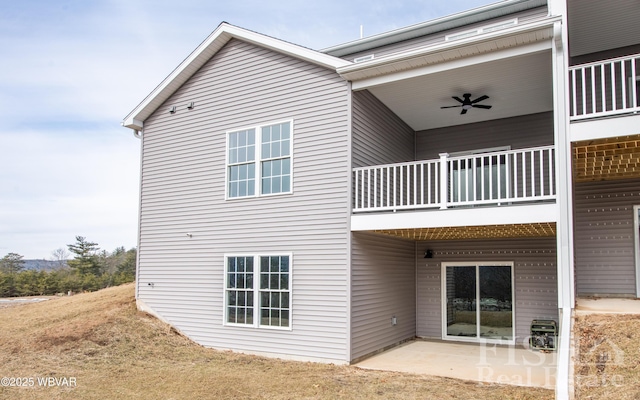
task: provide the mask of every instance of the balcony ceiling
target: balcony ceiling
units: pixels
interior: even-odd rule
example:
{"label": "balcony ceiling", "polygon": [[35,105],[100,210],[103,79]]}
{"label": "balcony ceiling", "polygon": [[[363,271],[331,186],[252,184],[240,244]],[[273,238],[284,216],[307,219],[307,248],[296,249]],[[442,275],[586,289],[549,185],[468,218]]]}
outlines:
{"label": "balcony ceiling", "polygon": [[398,237],[407,239],[424,241],[429,240],[458,240],[475,239],[498,238],[550,237],[556,236],[556,225],[553,221],[546,223],[539,223],[496,225],[470,226],[426,228],[387,230],[375,230],[376,233]]}
{"label": "balcony ceiling", "polygon": [[[372,93],[411,127],[415,131],[465,124],[549,111],[553,110],[552,95],[552,66],[550,49],[491,61],[483,62],[383,84],[369,88]],[[460,115],[461,108],[441,109],[439,107],[460,104],[451,97],[456,96],[462,98],[463,93],[471,93],[471,100],[487,94],[490,98],[480,103],[494,106],[489,110],[474,108],[464,115]]]}
{"label": "balcony ceiling", "polygon": [[572,145],[573,159],[574,180],[578,182],[623,179],[640,177],[640,135],[618,137],[577,142]]}

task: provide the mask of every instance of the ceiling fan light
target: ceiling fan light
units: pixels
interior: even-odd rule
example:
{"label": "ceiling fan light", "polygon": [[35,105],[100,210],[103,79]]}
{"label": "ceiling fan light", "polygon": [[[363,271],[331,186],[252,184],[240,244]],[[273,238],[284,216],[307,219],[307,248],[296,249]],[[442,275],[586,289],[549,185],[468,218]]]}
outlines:
{"label": "ceiling fan light", "polygon": [[462,108],[462,109],[467,110],[471,109],[472,107],[472,105],[466,104],[467,105],[463,105]]}

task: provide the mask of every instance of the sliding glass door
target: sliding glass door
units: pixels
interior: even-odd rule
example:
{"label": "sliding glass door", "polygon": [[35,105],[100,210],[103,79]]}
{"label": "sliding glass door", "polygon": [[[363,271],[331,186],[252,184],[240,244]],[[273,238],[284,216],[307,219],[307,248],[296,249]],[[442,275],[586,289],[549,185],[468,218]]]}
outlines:
{"label": "sliding glass door", "polygon": [[513,263],[443,263],[443,338],[448,339],[475,341],[483,340],[510,343],[514,341],[513,305]]}

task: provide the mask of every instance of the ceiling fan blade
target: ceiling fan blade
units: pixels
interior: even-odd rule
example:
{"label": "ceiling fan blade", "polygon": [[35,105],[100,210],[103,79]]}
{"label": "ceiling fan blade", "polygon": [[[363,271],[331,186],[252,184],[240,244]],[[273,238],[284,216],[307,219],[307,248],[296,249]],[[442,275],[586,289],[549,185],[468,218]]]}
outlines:
{"label": "ceiling fan blade", "polygon": [[465,108],[462,109],[460,114],[463,115],[461,114],[466,114],[467,113],[467,109],[463,109]]}
{"label": "ceiling fan blade", "polygon": [[451,97],[461,103],[464,103],[464,101],[458,97],[457,96],[453,96]]}
{"label": "ceiling fan blade", "polygon": [[475,104],[473,105],[472,106],[472,107],[477,108],[487,109],[491,109],[493,107],[490,105],[485,105]]}
{"label": "ceiling fan blade", "polygon": [[441,107],[441,109],[452,108],[458,108],[463,106],[461,105],[457,105],[453,106],[445,106]]}
{"label": "ceiling fan blade", "polygon": [[473,104],[474,104],[489,98],[489,97],[490,96],[484,95],[470,102]]}

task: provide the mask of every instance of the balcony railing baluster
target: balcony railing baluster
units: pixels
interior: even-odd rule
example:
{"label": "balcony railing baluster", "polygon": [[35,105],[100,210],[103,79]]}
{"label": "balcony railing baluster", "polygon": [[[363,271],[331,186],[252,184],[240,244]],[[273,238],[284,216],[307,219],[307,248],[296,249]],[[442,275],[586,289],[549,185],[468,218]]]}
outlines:
{"label": "balcony railing baluster", "polygon": [[[637,101],[639,88],[640,78],[637,74],[636,65],[640,60],[640,54],[628,56],[569,67],[570,120],[574,121],[589,118],[636,112],[640,111],[640,106]],[[592,93],[587,93],[589,88]],[[599,107],[597,101],[601,102]]]}
{"label": "balcony railing baluster", "polygon": [[554,165],[554,146],[544,146],[539,148],[502,151],[465,156],[450,157],[447,153],[440,154],[440,159],[370,167],[355,168],[353,173],[355,190],[353,211],[357,212],[433,208],[445,209],[453,207],[493,204],[498,205],[519,202],[526,202],[555,199]]}

